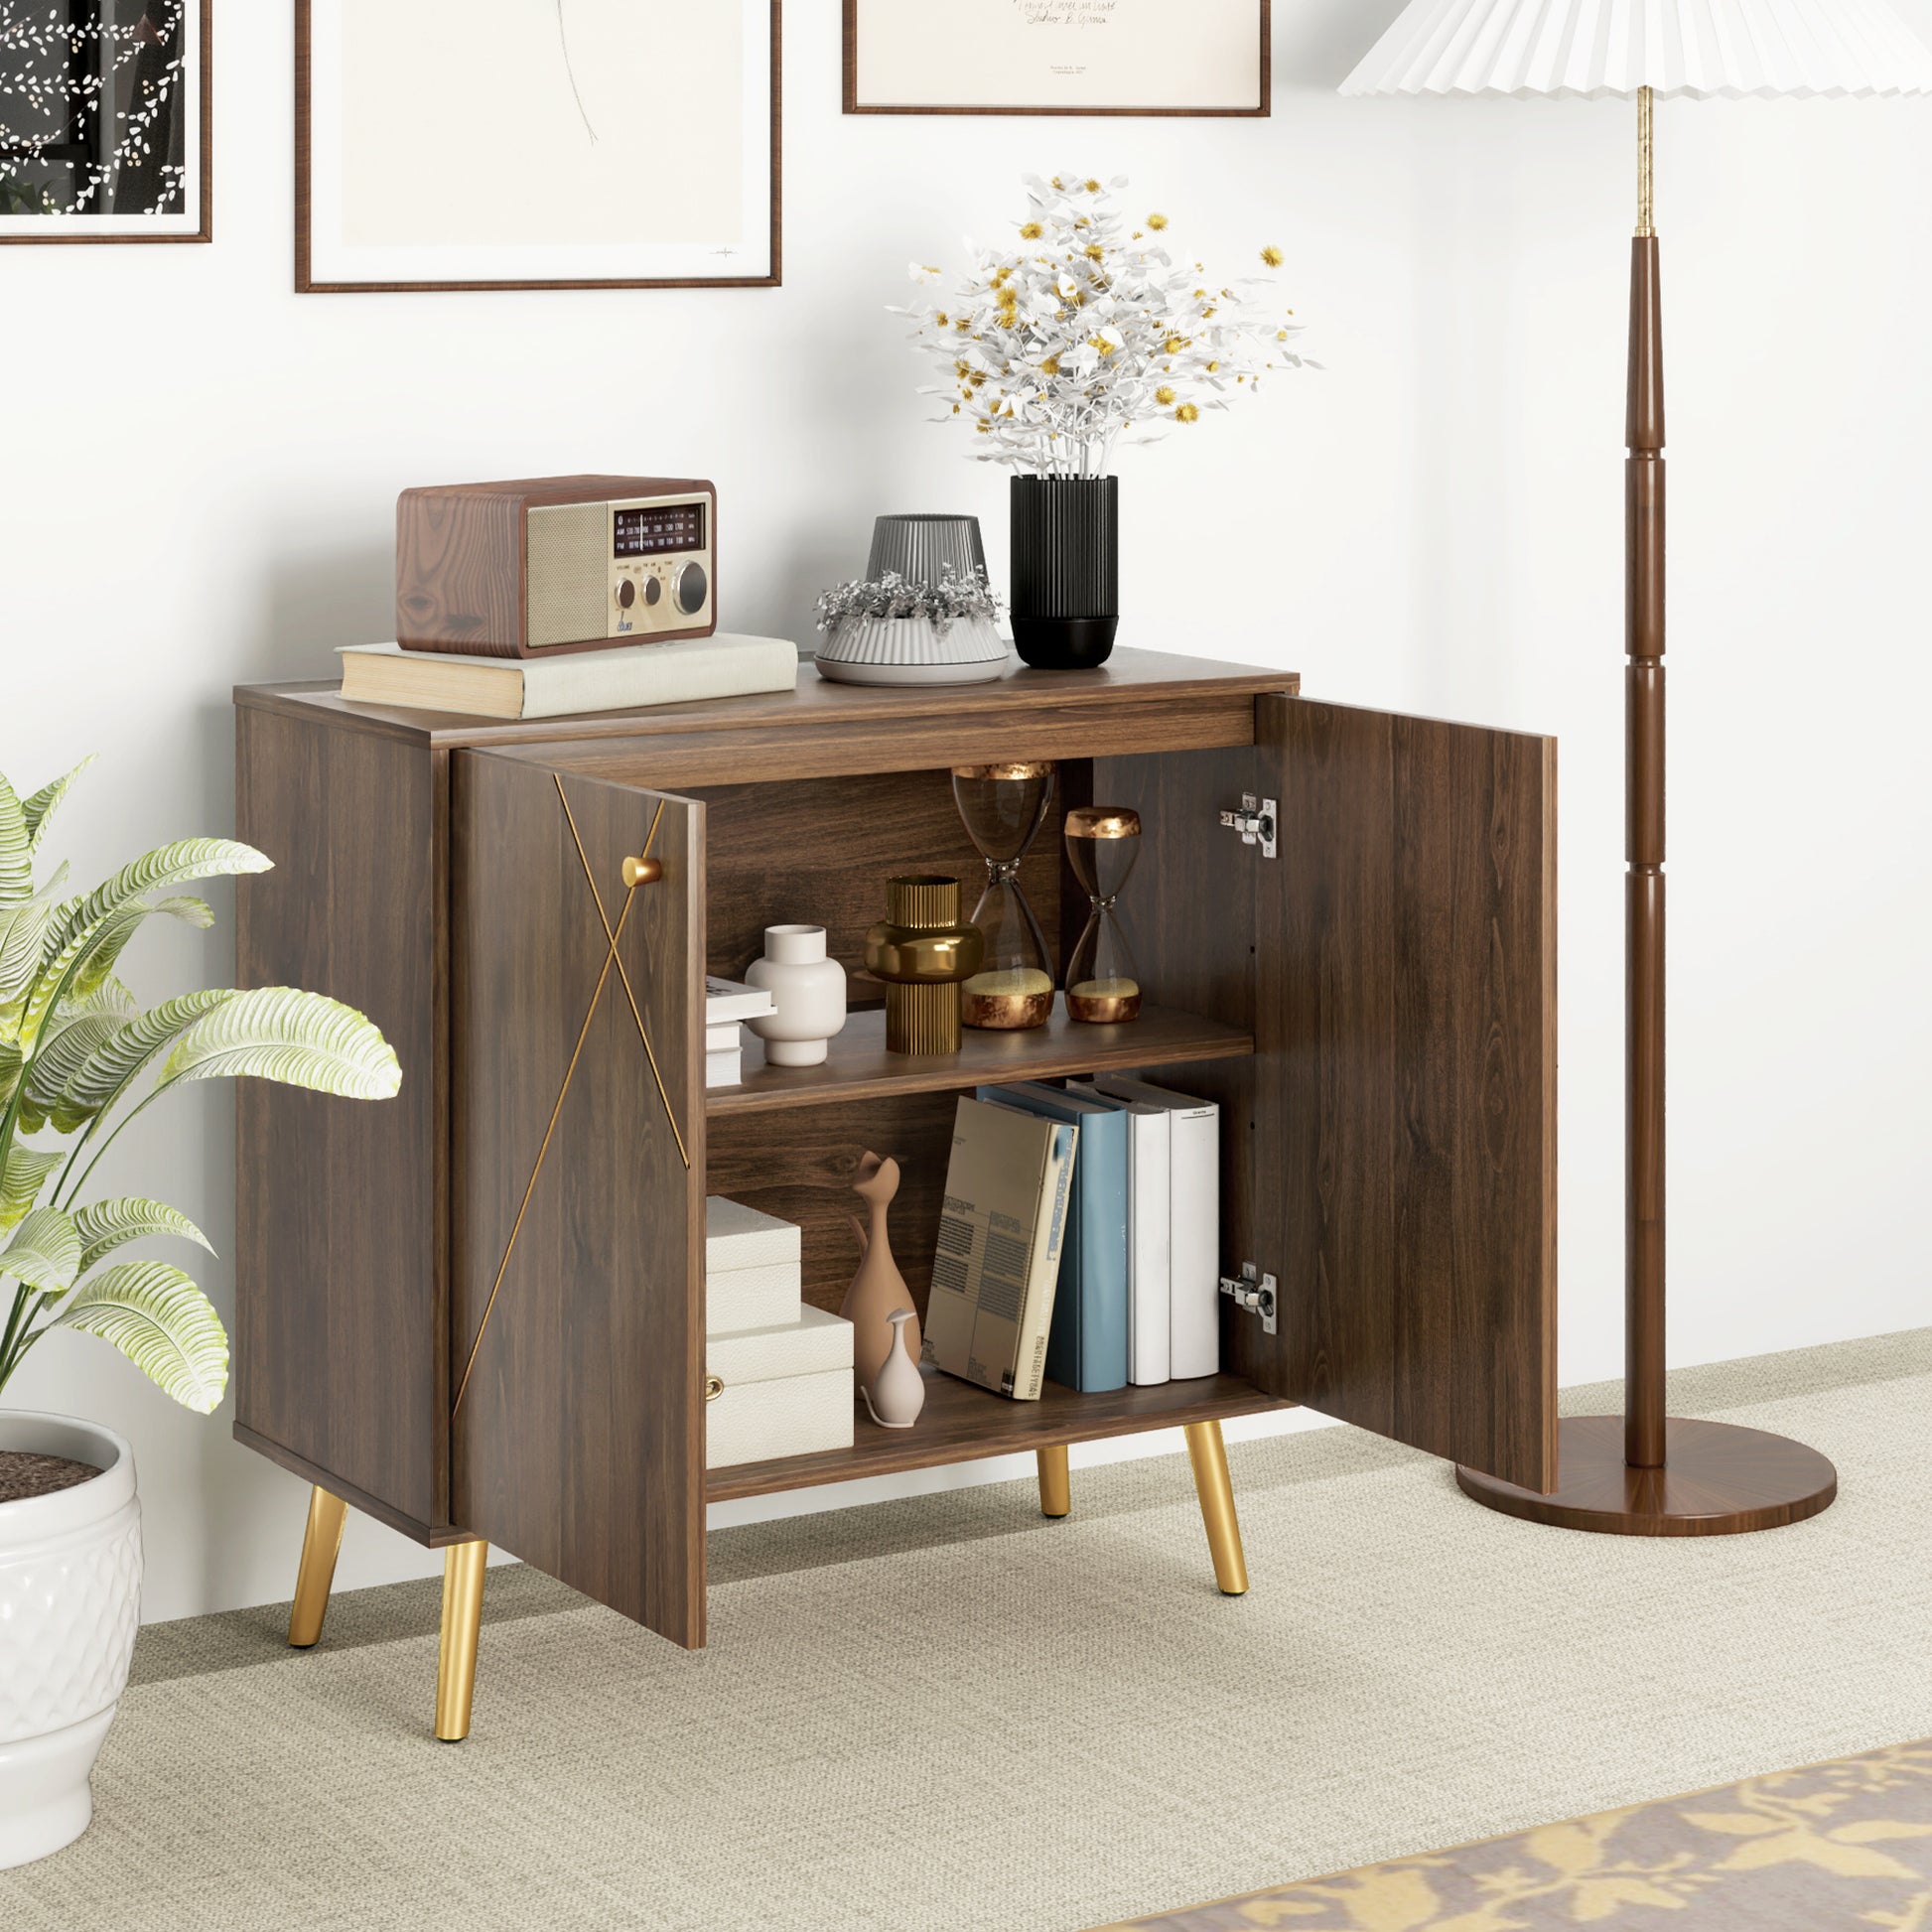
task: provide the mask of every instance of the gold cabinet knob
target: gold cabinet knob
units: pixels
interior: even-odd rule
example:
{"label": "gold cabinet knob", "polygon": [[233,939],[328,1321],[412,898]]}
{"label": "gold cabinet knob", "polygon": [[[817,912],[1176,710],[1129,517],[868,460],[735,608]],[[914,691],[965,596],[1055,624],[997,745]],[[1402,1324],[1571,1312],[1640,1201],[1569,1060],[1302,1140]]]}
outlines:
{"label": "gold cabinet knob", "polygon": [[659,882],[663,876],[663,866],[661,861],[653,857],[624,858],[621,869],[622,880],[626,888],[633,890],[639,887]]}
{"label": "gold cabinet knob", "polygon": [[715,1375],[707,1375],[705,1379],[705,1399],[707,1403],[717,1400],[724,1393],[725,1385],[723,1379]]}

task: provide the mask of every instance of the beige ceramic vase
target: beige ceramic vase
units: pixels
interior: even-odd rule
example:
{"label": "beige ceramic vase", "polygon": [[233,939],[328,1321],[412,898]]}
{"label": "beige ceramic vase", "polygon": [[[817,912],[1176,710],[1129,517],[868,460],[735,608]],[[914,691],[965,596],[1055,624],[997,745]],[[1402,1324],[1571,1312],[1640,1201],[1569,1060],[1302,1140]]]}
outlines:
{"label": "beige ceramic vase", "polygon": [[[861,1161],[853,1186],[869,1208],[868,1218],[852,1217],[862,1251],[862,1260],[843,1302],[841,1313],[853,1326],[855,1380],[861,1389],[870,1388],[895,1347],[895,1329],[890,1317],[897,1311],[914,1311],[914,1301],[893,1257],[888,1230],[888,1211],[901,1179],[897,1161],[868,1152]],[[905,1325],[905,1349],[915,1363],[922,1347],[916,1312]]]}

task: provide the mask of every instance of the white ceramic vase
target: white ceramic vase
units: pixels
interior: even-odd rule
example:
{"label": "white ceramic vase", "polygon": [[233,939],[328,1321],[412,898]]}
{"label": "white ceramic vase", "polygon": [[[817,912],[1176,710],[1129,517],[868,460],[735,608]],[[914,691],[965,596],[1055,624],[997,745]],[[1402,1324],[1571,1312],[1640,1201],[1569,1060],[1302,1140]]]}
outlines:
{"label": "white ceramic vase", "polygon": [[910,1429],[922,1411],[926,1397],[925,1382],[907,1350],[906,1329],[915,1317],[909,1309],[897,1311],[887,1317],[894,1327],[894,1345],[879,1373],[863,1392],[874,1421],[887,1428]]}
{"label": "white ceramic vase", "polygon": [[793,924],[766,927],[764,955],[748,969],[747,983],[770,992],[776,1012],[745,1023],[764,1042],[766,1062],[779,1066],[807,1066],[822,1063],[827,1058],[827,1042],[846,1027],[847,982],[844,967],[828,958],[825,928],[815,925]]}
{"label": "white ceramic vase", "polygon": [[890,619],[853,616],[845,619],[819,648],[815,662],[820,675],[828,680],[872,685],[956,684],[986,681],[1002,676],[1013,663],[1011,652],[990,621],[960,619],[943,630],[929,619]]}
{"label": "white ceramic vase", "polygon": [[92,1813],[90,1774],[127,1680],[138,1621],[142,1558],[135,1470],[131,1448],[119,1435],[90,1422],[51,1415],[0,1411],[0,1449],[65,1457],[102,1468],[100,1476],[50,1495],[0,1503],[0,1868],[23,1864],[57,1852],[86,1832]]}

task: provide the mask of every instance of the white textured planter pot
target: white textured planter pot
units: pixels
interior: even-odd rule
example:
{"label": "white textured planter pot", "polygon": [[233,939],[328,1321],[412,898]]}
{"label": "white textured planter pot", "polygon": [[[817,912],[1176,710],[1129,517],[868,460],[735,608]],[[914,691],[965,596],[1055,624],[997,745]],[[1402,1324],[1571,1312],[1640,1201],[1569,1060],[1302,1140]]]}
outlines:
{"label": "white textured planter pot", "polygon": [[875,685],[957,684],[987,681],[1003,676],[1011,666],[1012,655],[991,621],[959,619],[941,631],[931,620],[848,617],[819,649],[815,660],[820,676],[832,681]]}
{"label": "white textured planter pot", "polygon": [[828,1040],[842,1032],[847,1022],[847,978],[842,965],[828,958],[825,928],[813,925],[778,925],[765,928],[765,954],[748,968],[747,983],[771,993],[775,1012],[745,1023],[764,1042],[767,1063],[781,1066],[813,1066],[826,1060]]}
{"label": "white textured planter pot", "polygon": [[0,1411],[0,1449],[55,1455],[97,1465],[102,1475],[52,1495],[0,1503],[0,1868],[47,1857],[82,1836],[92,1816],[90,1774],[127,1680],[138,1621],[142,1558],[135,1470],[131,1448],[119,1435],[92,1423],[67,1417]]}

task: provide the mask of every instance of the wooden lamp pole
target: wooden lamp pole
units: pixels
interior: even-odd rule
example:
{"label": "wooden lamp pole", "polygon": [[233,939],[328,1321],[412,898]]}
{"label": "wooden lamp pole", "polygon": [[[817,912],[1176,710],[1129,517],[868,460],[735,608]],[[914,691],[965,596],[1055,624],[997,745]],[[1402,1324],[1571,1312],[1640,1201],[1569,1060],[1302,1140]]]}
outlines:
{"label": "wooden lamp pole", "polygon": [[1573,1528],[1633,1535],[1728,1535],[1796,1522],[1824,1510],[1836,1496],[1836,1471],[1822,1454],[1788,1439],[1734,1426],[1667,1418],[1665,1334],[1665,652],[1666,636],[1665,423],[1659,246],[1653,208],[1653,89],[1639,88],[1639,213],[1632,249],[1626,468],[1626,1397],[1624,1418],[1569,1418],[1559,1426],[1559,1490],[1546,1496],[1462,1467],[1457,1480],[1470,1497],[1512,1515]]}

